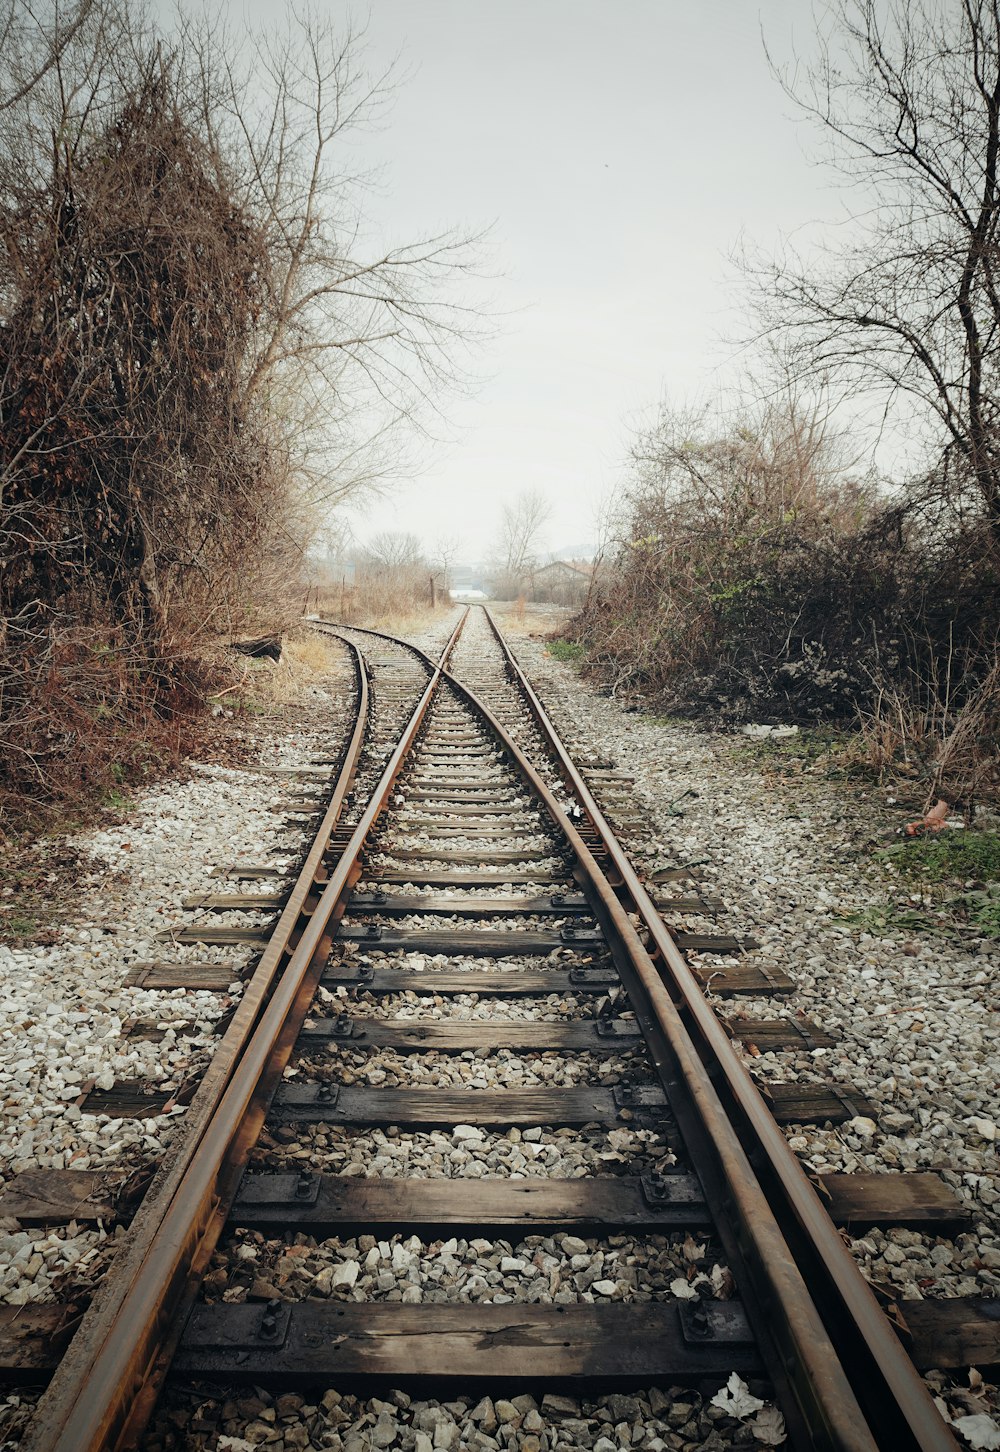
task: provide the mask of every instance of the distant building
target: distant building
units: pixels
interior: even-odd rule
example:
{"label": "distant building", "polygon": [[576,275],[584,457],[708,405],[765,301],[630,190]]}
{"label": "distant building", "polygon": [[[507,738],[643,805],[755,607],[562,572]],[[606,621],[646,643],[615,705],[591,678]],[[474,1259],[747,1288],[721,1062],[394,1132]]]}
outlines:
{"label": "distant building", "polygon": [[585,562],[557,560],[535,570],[527,594],[532,601],[553,603],[576,608],[583,604],[589,590],[593,572],[593,565]]}
{"label": "distant building", "polygon": [[476,591],[486,593],[484,570],[481,565],[456,563],[449,567],[448,574],[448,583],[452,591]]}

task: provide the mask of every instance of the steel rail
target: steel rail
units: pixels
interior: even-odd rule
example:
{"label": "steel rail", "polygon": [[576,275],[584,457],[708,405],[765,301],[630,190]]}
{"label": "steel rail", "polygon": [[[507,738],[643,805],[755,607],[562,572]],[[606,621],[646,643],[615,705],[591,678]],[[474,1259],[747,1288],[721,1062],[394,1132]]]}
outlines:
{"label": "steel rail", "polygon": [[754,1292],[744,1305],[787,1417],[795,1447],[826,1452],[875,1452],[893,1445],[876,1442],[815,1305],[755,1173],[650,954],[591,849],[533,765],[487,705],[463,681],[446,671],[443,676],[484,722],[541,801],[576,858],[576,875],[606,936],[654,1064],[687,1142],[698,1141],[697,1168],[709,1201],[723,1210],[716,1227],[740,1283]]}
{"label": "steel rail", "polygon": [[[329,875],[282,972],[270,986],[269,996],[259,992],[249,1034],[244,998],[190,1107],[202,1099],[207,1109],[197,1135],[184,1142],[151,1201],[148,1195],[132,1227],[129,1242],[84,1318],[35,1413],[22,1446],[23,1452],[120,1452],[135,1446],[153,1407],[181,1327],[222,1229],[246,1160],[295,1041],[294,1017],[303,1017],[333,942],[331,927],[344,913],[349,892],[361,873],[357,859],[413,743],[468,614],[464,612],[437,663],[424,656],[431,676],[345,849]],[[360,711],[350,751],[319,837],[307,860],[319,882],[322,859],[357,766],[364,737],[365,716]],[[214,1070],[240,1019],[239,1055],[228,1054],[224,1073]],[[361,695],[367,713],[368,683],[360,652],[353,648],[359,666]]]}
{"label": "steel rail", "polygon": [[[715,1088],[725,1100],[727,1116],[740,1126],[742,1143],[772,1206],[780,1207],[781,1227],[797,1263],[807,1276],[826,1327],[880,1449],[956,1452],[959,1446],[934,1404],[930,1393],[841,1238],[815,1188],[787,1141],[669,932],[659,912],[561,740],[544,707],[489,610],[482,607],[514,679],[558,761],[564,779],[586,811],[655,950],[653,959],[664,973],[672,1002],[676,1004]],[[797,1368],[787,1368],[793,1384],[801,1380]],[[805,1401],[809,1390],[805,1386],[796,1393]]]}

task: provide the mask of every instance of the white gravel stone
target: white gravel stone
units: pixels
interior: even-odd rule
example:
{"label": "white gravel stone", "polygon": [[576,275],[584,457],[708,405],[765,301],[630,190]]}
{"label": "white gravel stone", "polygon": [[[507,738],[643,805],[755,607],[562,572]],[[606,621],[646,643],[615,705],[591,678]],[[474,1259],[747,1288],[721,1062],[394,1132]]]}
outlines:
{"label": "white gravel stone", "polygon": [[[990,1257],[1000,1242],[1000,1204],[995,1143],[1000,1123],[998,976],[1000,946],[970,935],[916,937],[910,929],[865,930],[844,920],[885,897],[889,889],[867,849],[901,820],[878,796],[807,772],[781,777],[728,738],[622,711],[571,668],[549,657],[539,641],[521,637],[514,646],[556,724],[580,755],[592,750],[635,778],[632,809],[645,822],[641,839],[621,838],[649,869],[698,862],[705,889],[724,898],[727,910],[715,930],[758,939],[761,964],[789,971],[797,983],[792,999],[745,998],[716,1001],[720,1013],[769,1018],[799,1010],[839,1037],[833,1048],[746,1055],[752,1074],[768,1082],[838,1083],[869,1099],[877,1112],[835,1128],[813,1125],[789,1126],[789,1144],[815,1171],[937,1170],[973,1213],[973,1230],[953,1241],[907,1231],[872,1232],[854,1242],[854,1252],[867,1276],[896,1283],[903,1298],[998,1293]],[[718,968],[715,958],[701,960],[702,967]],[[685,792],[680,816],[672,807]]]}
{"label": "white gravel stone", "polygon": [[[92,1087],[106,1090],[123,1080],[168,1093],[199,1075],[216,1045],[215,1024],[242,991],[238,970],[249,961],[249,950],[170,944],[157,936],[166,927],[197,922],[199,913],[179,908],[183,896],[241,887],[209,876],[210,870],[270,852],[277,866],[291,868],[303,841],[302,827],[291,828],[269,809],[275,795],[275,776],[268,771],[190,763],[184,778],[165,781],[141,794],[124,822],[78,834],[70,841],[85,865],[65,887],[73,896],[72,913],[43,946],[0,946],[0,1093],[6,1106],[0,1133],[0,1177],[41,1169],[90,1169],[126,1163],[130,1171],[161,1158],[184,1111],[179,1105],[149,1119],[116,1118],[86,1112],[77,1102]],[[46,1237],[35,1231],[24,1232],[42,1255],[0,1257],[1,1298],[11,1304],[50,1299],[67,1285],[86,1283],[93,1264],[102,1263],[114,1243],[95,1230],[71,1234],[61,1229]],[[298,766],[318,754],[337,755],[346,707],[338,678],[332,678],[329,691],[314,693],[301,731],[290,737],[286,720],[269,734],[255,728],[262,768]],[[126,975],[138,962],[172,960],[231,964],[234,982],[228,994],[176,990],[163,992],[125,986]],[[126,1025],[133,1019],[148,1020],[165,1028],[159,1041],[127,1036]],[[219,915],[218,921],[264,922],[260,913]]]}

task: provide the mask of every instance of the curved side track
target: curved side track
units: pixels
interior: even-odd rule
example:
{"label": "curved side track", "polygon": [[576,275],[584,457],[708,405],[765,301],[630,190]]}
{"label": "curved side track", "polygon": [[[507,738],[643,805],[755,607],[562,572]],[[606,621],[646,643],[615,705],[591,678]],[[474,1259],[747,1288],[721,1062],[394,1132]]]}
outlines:
{"label": "curved side track", "polygon": [[[381,810],[441,678],[441,671],[461,631],[458,624],[416,707],[347,848],[329,877],[323,863],[358,767],[369,706],[368,678],[360,652],[351,645],[358,673],[358,717],[329,808],[280,922],[188,1112],[190,1127],[170,1165],[153,1185],[131,1227],[126,1249],[88,1311],[37,1410],[24,1445],[27,1451],[94,1452],[133,1445],[150,1415],[187,1309],[192,1304],[252,1147],[331,948],[333,924],[342,914],[361,846]],[[307,897],[318,888],[321,894],[313,907]]]}
{"label": "curved side track", "polygon": [[[269,948],[191,1106],[191,1127],[133,1223],[128,1241],[37,1409],[24,1452],[114,1452],[136,1446],[166,1373],[280,1387],[333,1379],[341,1386],[552,1384],[633,1386],[742,1368],[773,1383],[794,1447],[832,1452],[955,1452],[958,1447],[710,1007],[650,896],[488,611],[489,646],[459,672],[449,666],[469,613],[462,614],[438,662],[410,645],[429,677],[353,829],[335,830],[360,754],[368,685],[355,645],[362,709],[337,790],[280,926],[281,946]],[[390,1236],[404,1228],[479,1237],[487,1230],[641,1232],[662,1237],[712,1227],[736,1278],[740,1300],[639,1296],[634,1304],[500,1299],[423,1305],[416,1282],[392,1304],[329,1297],[255,1305],[212,1296],[194,1303],[227,1224],[282,1234],[366,1233],[373,1265],[385,1264]],[[475,1141],[484,1127],[652,1125],[678,1171],[552,1179],[524,1173],[448,1179],[334,1175],[300,1171],[294,1174],[243,1174],[274,1163],[255,1147],[266,1121],[285,1127],[438,1126]],[[407,1055],[559,1049],[619,1057],[639,1051],[656,1081],[638,1084],[617,1070],[584,1088],[574,1073],[561,1088],[440,1088],[466,1080],[398,1071],[400,1088],[373,1092],[355,1072],[335,1086],[329,1065],[383,1046]],[[576,1000],[567,1017],[385,1016],[406,992],[481,1001],[556,992]],[[404,646],[395,637],[322,626],[349,642],[358,634]],[[338,1282],[349,1289],[362,1272],[354,1259]],[[365,1016],[323,1010],[352,1000]],[[294,1051],[307,1072],[284,1080]]]}

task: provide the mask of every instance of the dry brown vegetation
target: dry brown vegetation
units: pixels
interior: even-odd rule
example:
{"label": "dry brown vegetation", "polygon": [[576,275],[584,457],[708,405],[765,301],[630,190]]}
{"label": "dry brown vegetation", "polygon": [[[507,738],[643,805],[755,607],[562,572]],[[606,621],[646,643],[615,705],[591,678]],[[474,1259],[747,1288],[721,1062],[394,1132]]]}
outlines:
{"label": "dry brown vegetation", "polygon": [[428,562],[416,537],[409,533],[385,532],[376,536],[356,555],[350,584],[344,574],[339,581],[316,585],[309,593],[310,607],[324,619],[403,634],[426,623],[436,611],[450,608],[451,602],[445,584],[446,574]]}
{"label": "dry brown vegetation", "polygon": [[[637,441],[601,586],[582,618],[579,631],[614,689],[643,690],[670,707],[714,717],[857,722],[856,753],[881,770],[897,762],[922,773],[929,793],[970,802],[995,789],[1000,778],[1000,288],[1000,7],[995,3],[878,5],[872,0],[828,0],[816,10],[810,57],[774,69],[788,96],[817,132],[823,161],[847,198],[850,224],[786,244],[774,257],[744,252],[760,386],[771,401],[765,409],[712,421],[665,415]],[[855,434],[872,418],[879,438],[905,438],[910,462],[919,445],[924,464],[904,464],[890,489],[842,469],[819,414],[794,400],[815,397],[849,406]]]}
{"label": "dry brown vegetation", "polygon": [[845,475],[819,416],[792,405],[732,421],[723,432],[702,420],[667,415],[635,445],[632,481],[621,499],[615,539],[590,606],[578,619],[577,634],[614,692],[644,694],[668,710],[718,721],[755,720],[859,722],[869,759],[876,767],[904,758],[920,764],[933,788],[967,800],[983,793],[997,777],[997,645],[1000,638],[1000,559],[992,531],[977,511],[966,512],[933,477],[901,503],[880,502],[870,482]]}
{"label": "dry brown vegetation", "polygon": [[81,0],[68,4],[0,3],[0,557],[0,831],[84,803],[180,746],[185,712],[205,695],[205,675],[221,638],[282,630],[301,611],[303,554],[331,504],[371,484],[394,426],[410,419],[450,375],[449,347],[468,315],[447,299],[448,278],[468,267],[468,244],[451,234],[365,256],[358,238],[358,195],[336,159],[338,138],[377,108],[383,85],[365,78],[355,38],[306,21],[281,42],[253,35],[240,53],[207,25],[183,21],[181,34],[160,35],[127,0]]}

